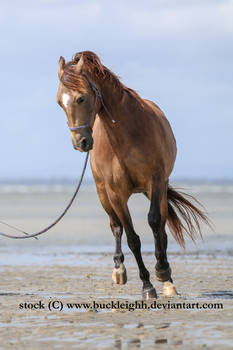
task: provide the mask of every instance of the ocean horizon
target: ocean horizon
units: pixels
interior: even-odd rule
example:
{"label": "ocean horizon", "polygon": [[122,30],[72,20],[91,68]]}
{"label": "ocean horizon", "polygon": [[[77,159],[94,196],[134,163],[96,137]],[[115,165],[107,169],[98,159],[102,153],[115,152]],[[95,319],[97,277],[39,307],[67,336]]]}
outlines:
{"label": "ocean horizon", "polygon": [[[59,177],[47,178],[43,177],[33,178],[0,178],[0,193],[43,193],[50,192],[60,193],[73,192],[79,180],[79,174],[76,179],[72,177]],[[213,179],[201,178],[170,178],[170,184],[175,187],[180,188],[184,190],[188,190],[192,193],[221,193],[219,192],[228,193],[233,193],[233,179],[227,178],[217,178]],[[94,179],[90,177],[85,177],[81,187],[81,191],[89,192],[95,191],[95,184]]]}

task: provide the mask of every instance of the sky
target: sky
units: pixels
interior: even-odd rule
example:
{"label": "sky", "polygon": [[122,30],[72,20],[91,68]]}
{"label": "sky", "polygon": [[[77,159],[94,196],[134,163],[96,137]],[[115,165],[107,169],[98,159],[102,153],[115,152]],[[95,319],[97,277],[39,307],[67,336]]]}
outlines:
{"label": "sky", "polygon": [[[233,0],[166,0],[146,1],[130,0],[126,1],[88,0],[40,0],[34,1],[24,0],[0,3],[0,41],[1,51],[0,58],[1,74],[0,93],[1,109],[0,150],[1,164],[0,179],[79,177],[84,159],[84,155],[73,149],[63,110],[55,103],[58,84],[57,69],[58,58],[62,55],[69,61],[76,52],[87,50],[94,51],[105,65],[121,77],[123,83],[137,91],[141,97],[150,99],[157,103],[165,113],[172,126],[177,141],[178,153],[172,178],[210,179],[233,178],[233,14]],[[89,167],[87,176],[91,178],[91,171]]]}

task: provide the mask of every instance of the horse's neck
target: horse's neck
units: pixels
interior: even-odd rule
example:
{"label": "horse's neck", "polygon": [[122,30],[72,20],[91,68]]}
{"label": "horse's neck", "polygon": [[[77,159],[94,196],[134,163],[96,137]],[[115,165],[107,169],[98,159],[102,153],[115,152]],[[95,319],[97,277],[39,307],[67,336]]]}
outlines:
{"label": "horse's neck", "polygon": [[[127,148],[127,144],[129,140],[128,133],[133,121],[133,117],[129,110],[129,97],[126,92],[113,91],[115,90],[108,87],[106,89],[102,87],[101,92],[102,97],[107,109],[111,116],[111,118],[103,106],[98,114],[99,114],[101,120],[100,127],[105,129],[111,148],[114,152],[117,157],[121,167],[125,170],[125,174],[128,174],[129,180],[132,181],[125,162],[125,158],[124,153]],[[114,119],[114,123],[113,124],[112,119]]]}
{"label": "horse's neck", "polygon": [[133,122],[138,118],[138,112],[137,115],[134,113],[134,109],[132,101],[134,97],[130,97],[128,92],[124,91],[120,91],[116,88],[109,86],[109,84],[104,84],[104,82],[101,86],[101,93],[106,110],[103,105],[99,114],[105,122],[106,127],[110,128],[115,128],[115,125],[113,125],[112,119],[114,120],[119,128],[125,128]]}
{"label": "horse's neck", "polygon": [[122,166],[125,167],[125,154],[128,153],[129,149],[135,145],[135,140],[141,138],[143,133],[142,113],[136,101],[134,101],[134,95],[131,96],[129,92],[125,91],[121,92],[119,91],[115,91],[109,87],[105,89],[102,87],[101,93],[102,93],[104,103],[106,103],[106,106],[115,122],[114,124],[111,119],[104,109],[103,107],[99,113],[100,119],[104,122],[100,123],[105,130],[109,141]]}

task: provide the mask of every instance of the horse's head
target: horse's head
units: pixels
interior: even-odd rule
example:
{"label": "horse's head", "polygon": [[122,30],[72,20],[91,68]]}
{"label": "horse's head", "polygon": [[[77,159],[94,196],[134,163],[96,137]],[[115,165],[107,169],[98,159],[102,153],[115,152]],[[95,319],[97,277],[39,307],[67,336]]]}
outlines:
{"label": "horse's head", "polygon": [[92,128],[96,114],[100,108],[100,102],[98,98],[98,90],[92,82],[88,78],[88,77],[83,70],[83,58],[82,56],[76,64],[70,62],[66,64],[63,57],[60,58],[58,68],[58,74],[60,82],[57,94],[57,102],[62,107],[66,114],[68,121],[68,125],[70,129],[73,147],[77,150],[86,152],[92,149],[93,145]]}

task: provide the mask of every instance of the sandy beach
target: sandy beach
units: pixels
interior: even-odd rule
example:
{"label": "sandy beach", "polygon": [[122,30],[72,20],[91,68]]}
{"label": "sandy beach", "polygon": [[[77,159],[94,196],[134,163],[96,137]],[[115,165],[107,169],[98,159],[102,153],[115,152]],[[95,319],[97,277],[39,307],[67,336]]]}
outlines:
{"label": "sandy beach", "polygon": [[[186,252],[181,249],[170,235],[168,254],[173,273],[174,281],[179,294],[176,298],[165,298],[162,294],[162,284],[155,279],[154,272],[155,261],[152,234],[146,222],[148,203],[142,196],[136,196],[129,202],[136,230],[140,234],[144,261],[151,274],[151,280],[157,291],[156,307],[151,307],[151,301],[146,302],[147,308],[135,309],[135,305],[141,305],[141,283],[135,261],[124,241],[125,263],[128,275],[128,282],[125,286],[115,285],[111,279],[113,260],[114,242],[108,226],[108,219],[98,202],[97,194],[91,189],[84,189],[77,201],[62,223],[38,240],[13,241],[1,238],[0,257],[0,274],[1,278],[0,297],[0,325],[1,349],[68,349],[188,349],[232,349],[233,339],[233,310],[232,306],[233,294],[232,282],[233,268],[233,255],[232,214],[233,202],[231,188],[208,188],[192,186],[191,191],[208,209],[215,231],[211,232],[208,228],[203,228],[204,242],[198,240],[197,246],[188,240]],[[48,191],[19,189],[12,191],[8,189],[1,192],[1,217],[6,221],[30,231],[38,230],[52,220],[70,197],[70,190],[52,190]],[[182,304],[184,308],[167,308],[173,304]],[[2,231],[7,229],[1,226]]]}

